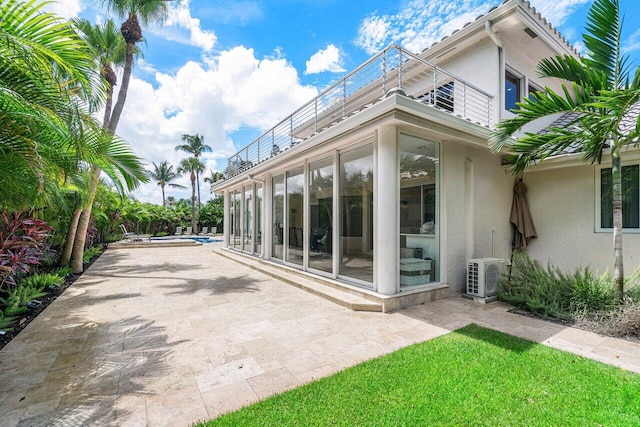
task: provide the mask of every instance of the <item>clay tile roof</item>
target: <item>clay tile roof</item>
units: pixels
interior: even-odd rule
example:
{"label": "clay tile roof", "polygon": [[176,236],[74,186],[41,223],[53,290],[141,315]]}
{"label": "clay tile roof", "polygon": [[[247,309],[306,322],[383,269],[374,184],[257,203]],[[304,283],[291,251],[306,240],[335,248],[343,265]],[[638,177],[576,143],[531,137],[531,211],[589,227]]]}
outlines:
{"label": "clay tile roof", "polygon": [[[475,21],[478,21],[497,9],[501,6],[513,1],[518,1],[530,10],[534,16],[541,20],[543,24],[547,26],[548,30],[553,34],[560,38],[575,54],[580,54],[563,35],[552,25],[532,6],[528,0],[504,0],[500,5],[491,7],[486,14],[482,14],[476,17]],[[427,50],[446,40],[446,39],[460,31],[460,29],[455,29],[452,33],[441,38],[441,40],[433,43],[429,48],[425,48],[423,51]],[[472,21],[466,23],[461,27],[464,29],[473,23]]]}

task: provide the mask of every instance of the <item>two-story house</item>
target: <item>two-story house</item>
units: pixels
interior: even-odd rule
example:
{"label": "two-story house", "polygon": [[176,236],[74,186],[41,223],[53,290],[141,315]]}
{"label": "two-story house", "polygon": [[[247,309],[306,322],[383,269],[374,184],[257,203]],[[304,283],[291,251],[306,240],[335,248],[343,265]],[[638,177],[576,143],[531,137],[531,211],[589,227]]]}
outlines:
{"label": "two-story house", "polygon": [[[490,152],[487,141],[495,124],[509,116],[517,101],[547,87],[559,92],[561,82],[538,79],[535,68],[542,58],[558,55],[578,55],[571,45],[525,0],[508,0],[416,55],[394,45],[385,49],[230,158],[225,180],[213,185],[214,192],[225,195],[224,247],[259,257],[263,263],[280,264],[344,286],[388,298],[384,311],[465,291],[468,258],[510,258],[512,234],[509,218],[515,179],[523,179],[529,189],[528,197],[538,236],[528,247],[529,254],[545,262],[549,260],[564,269],[589,265],[603,271],[612,263],[610,209],[600,196],[606,193],[606,159],[602,166],[584,165],[577,154],[561,155],[529,169],[523,176],[515,177],[503,166],[501,156]],[[635,269],[640,255],[638,234],[628,233],[626,259]],[[638,187],[635,191],[635,227],[628,230],[638,232]],[[640,156],[634,157],[636,178]]]}

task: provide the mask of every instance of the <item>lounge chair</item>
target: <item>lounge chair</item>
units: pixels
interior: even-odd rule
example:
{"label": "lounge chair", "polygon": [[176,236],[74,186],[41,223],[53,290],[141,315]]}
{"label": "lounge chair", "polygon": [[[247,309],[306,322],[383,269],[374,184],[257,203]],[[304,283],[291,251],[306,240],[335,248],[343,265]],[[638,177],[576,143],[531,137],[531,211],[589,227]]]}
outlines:
{"label": "lounge chair", "polygon": [[137,234],[132,232],[128,232],[124,224],[120,224],[120,227],[122,231],[123,235],[123,239],[129,241],[140,241],[145,240],[145,239],[150,241],[150,235],[148,234]]}
{"label": "lounge chair", "polygon": [[217,227],[212,227],[211,232],[211,233],[209,234],[214,235],[217,233]]}
{"label": "lounge chair", "polygon": [[190,226],[186,228],[185,235],[192,235],[193,233],[193,227]]}
{"label": "lounge chair", "polygon": [[179,226],[176,228],[175,235],[182,235],[183,231],[183,227]]}
{"label": "lounge chair", "polygon": [[199,234],[202,235],[207,235],[208,233],[208,226],[203,226]]}

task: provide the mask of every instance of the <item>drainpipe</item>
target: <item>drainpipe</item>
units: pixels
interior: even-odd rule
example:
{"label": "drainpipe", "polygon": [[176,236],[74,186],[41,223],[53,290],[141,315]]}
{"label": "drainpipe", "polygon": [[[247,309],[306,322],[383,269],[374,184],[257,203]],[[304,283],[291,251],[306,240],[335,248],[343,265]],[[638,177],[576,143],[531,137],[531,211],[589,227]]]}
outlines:
{"label": "drainpipe", "polygon": [[498,66],[499,84],[499,101],[498,110],[499,120],[503,119],[504,104],[504,100],[505,92],[504,94],[505,84],[505,66],[504,49],[501,41],[496,33],[492,30],[490,21],[486,20],[485,23],[485,29],[488,35],[498,48],[498,54],[499,62]]}

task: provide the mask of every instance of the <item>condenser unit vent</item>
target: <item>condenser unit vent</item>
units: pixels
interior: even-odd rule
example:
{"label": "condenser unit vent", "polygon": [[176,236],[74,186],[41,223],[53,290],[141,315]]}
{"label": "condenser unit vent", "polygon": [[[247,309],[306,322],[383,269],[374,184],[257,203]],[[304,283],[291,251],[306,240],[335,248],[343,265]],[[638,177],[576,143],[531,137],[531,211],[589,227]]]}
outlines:
{"label": "condenser unit vent", "polygon": [[479,297],[483,298],[495,295],[497,294],[499,280],[505,270],[505,260],[496,258],[480,258],[478,259],[471,259],[467,260],[467,294],[475,297]]}

